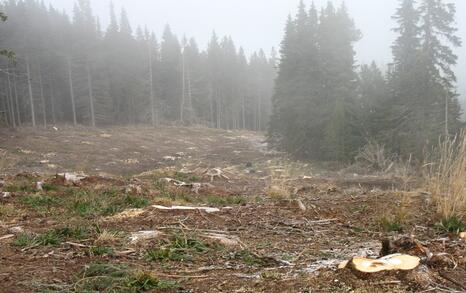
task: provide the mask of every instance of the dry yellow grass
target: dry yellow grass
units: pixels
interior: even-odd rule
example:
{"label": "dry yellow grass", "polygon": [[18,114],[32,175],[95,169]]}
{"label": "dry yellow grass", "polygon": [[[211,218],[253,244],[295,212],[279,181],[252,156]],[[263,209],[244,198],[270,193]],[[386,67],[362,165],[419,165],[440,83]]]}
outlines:
{"label": "dry yellow grass", "polygon": [[432,195],[432,199],[436,206],[438,214],[444,219],[449,219],[456,218],[460,220],[465,220],[466,214],[466,133],[463,132],[454,138],[443,140],[431,155],[430,162],[426,165],[428,168],[427,180],[426,184]]}
{"label": "dry yellow grass", "polygon": [[118,232],[113,232],[105,230],[101,232],[96,240],[96,243],[99,244],[109,244],[117,242],[120,240],[120,236]]}

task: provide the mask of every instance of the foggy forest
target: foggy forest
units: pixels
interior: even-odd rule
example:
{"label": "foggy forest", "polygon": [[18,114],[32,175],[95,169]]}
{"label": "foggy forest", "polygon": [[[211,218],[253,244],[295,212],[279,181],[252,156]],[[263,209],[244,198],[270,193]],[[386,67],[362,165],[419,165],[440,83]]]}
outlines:
{"label": "foggy forest", "polygon": [[376,4],[368,0],[326,1],[317,0],[233,2],[222,0],[210,7],[204,1],[120,0],[1,0],[0,5],[0,274],[2,292],[466,292],[466,129],[464,107],[466,103],[465,4],[457,0],[387,0]]}

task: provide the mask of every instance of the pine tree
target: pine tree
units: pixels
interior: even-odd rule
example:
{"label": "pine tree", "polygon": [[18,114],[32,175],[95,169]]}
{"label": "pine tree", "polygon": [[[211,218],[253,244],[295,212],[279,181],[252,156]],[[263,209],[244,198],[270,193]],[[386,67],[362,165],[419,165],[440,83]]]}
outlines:
{"label": "pine tree", "polygon": [[424,107],[418,107],[417,104],[421,97],[419,90],[422,86],[419,79],[420,74],[419,59],[420,42],[419,33],[419,13],[416,8],[414,0],[402,0],[398,9],[393,18],[397,23],[398,26],[393,30],[399,34],[392,47],[393,55],[394,59],[389,77],[389,83],[391,94],[390,98],[385,102],[386,109],[387,107],[385,129],[383,135],[385,143],[394,151],[398,153],[411,153],[415,151],[416,145],[421,139],[419,130],[425,115],[423,111]]}
{"label": "pine tree", "polygon": [[455,85],[457,79],[452,68],[457,64],[458,57],[454,53],[452,47],[460,47],[462,42],[455,34],[458,30],[454,26],[456,9],[454,4],[444,4],[442,0],[423,0],[419,8],[421,16],[421,58],[420,65],[423,71],[422,80],[423,86],[423,94],[429,107],[428,116],[429,122],[433,125],[427,138],[429,143],[434,143],[437,137],[443,133],[448,136],[451,133],[456,133],[459,127],[460,111]]}
{"label": "pine tree", "polygon": [[460,41],[454,34],[456,30],[453,26],[455,10],[453,5],[445,5],[439,0],[423,0],[418,8],[414,0],[403,0],[394,18],[399,25],[395,30],[399,35],[393,46],[394,63],[390,76],[390,88],[392,93],[386,104],[389,110],[386,121],[386,129],[384,136],[387,143],[393,150],[401,154],[421,156],[426,145],[436,143],[440,135],[456,132],[459,126],[460,109],[453,86],[456,79],[451,67],[455,65],[457,58],[449,47],[442,42],[446,40],[454,46],[460,46]]}
{"label": "pine tree", "polygon": [[[5,113],[1,119],[12,125],[32,122],[34,126],[39,124],[62,123],[82,124],[92,126],[147,123],[155,126],[164,120],[168,123],[183,119],[186,124],[197,123],[225,128],[240,128],[242,100],[251,101],[255,117],[248,119],[251,130],[254,118],[257,125],[266,123],[268,114],[267,106],[270,101],[272,78],[269,68],[263,65],[267,63],[264,53],[253,66],[244,56],[240,69],[238,53],[232,39],[226,36],[221,42],[216,38],[208,50],[200,50],[194,38],[184,42],[185,69],[183,74],[181,48],[176,36],[167,27],[160,47],[153,34],[140,28],[133,30],[125,10],[117,18],[114,9],[110,6],[110,25],[103,31],[91,9],[90,0],[77,0],[71,19],[65,14],[36,0],[22,1],[5,1],[0,4],[0,10],[6,12],[10,17],[9,21],[1,25],[2,46],[13,49],[17,54],[16,67],[7,63],[7,57],[2,65],[9,74],[0,73],[0,82],[4,87],[3,94],[0,98],[0,107]],[[257,103],[257,95],[247,95],[261,91],[261,104]],[[249,78],[245,78],[249,72],[255,72]],[[182,84],[183,75],[185,79],[184,90]]]}
{"label": "pine tree", "polygon": [[165,116],[164,118],[170,120],[178,120],[181,118],[179,112],[182,96],[182,72],[181,74],[182,69],[181,46],[176,35],[173,34],[169,26],[166,26],[163,34],[161,48],[160,75],[161,93],[161,97],[163,104]]}
{"label": "pine tree", "polygon": [[360,107],[358,115],[359,119],[358,127],[360,128],[364,141],[377,140],[382,140],[381,135],[385,129],[386,125],[386,121],[383,119],[387,116],[385,110],[387,99],[389,95],[387,82],[382,72],[374,61],[369,65],[362,65],[359,72],[358,93],[359,97],[358,104]]}

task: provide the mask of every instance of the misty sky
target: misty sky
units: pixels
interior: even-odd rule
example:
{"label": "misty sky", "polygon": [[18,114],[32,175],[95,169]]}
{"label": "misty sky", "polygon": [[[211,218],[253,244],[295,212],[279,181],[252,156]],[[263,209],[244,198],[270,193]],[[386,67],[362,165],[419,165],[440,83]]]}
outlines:
{"label": "misty sky", "polygon": [[[270,48],[279,46],[288,14],[294,14],[299,0],[113,0],[117,13],[123,6],[127,11],[133,26],[146,25],[160,37],[164,27],[168,22],[174,32],[181,36],[184,32],[189,37],[194,36],[201,47],[205,47],[214,29],[218,35],[231,35],[237,45],[243,47],[248,53],[262,48],[268,52]],[[373,60],[382,66],[391,60],[390,46],[395,35],[390,31],[394,25],[391,18],[398,4],[398,0],[345,0],[348,8],[358,27],[363,33],[363,38],[357,45],[358,63],[367,63]],[[460,29],[459,34],[466,44],[466,0],[445,0],[457,4],[457,25]],[[457,69],[460,85],[459,91],[466,99],[466,48],[457,49],[460,56],[460,63]],[[91,0],[95,14],[99,16],[103,25],[108,24],[110,0]],[[64,9],[71,12],[75,0],[45,0],[57,8]],[[314,0],[317,6],[322,7],[328,0]],[[334,3],[341,3],[342,0],[335,0]],[[305,2],[310,5],[311,0]]]}

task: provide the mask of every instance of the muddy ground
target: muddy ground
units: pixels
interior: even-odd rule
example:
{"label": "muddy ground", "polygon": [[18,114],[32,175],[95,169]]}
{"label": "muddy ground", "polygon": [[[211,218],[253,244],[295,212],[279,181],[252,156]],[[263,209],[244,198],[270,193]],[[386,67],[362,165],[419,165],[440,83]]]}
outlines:
{"label": "muddy ground", "polygon": [[[429,197],[420,186],[407,185],[407,180],[393,175],[361,175],[352,171],[329,171],[315,165],[289,161],[281,154],[268,151],[260,133],[225,131],[197,128],[113,128],[100,130],[60,127],[48,130],[23,129],[18,131],[0,130],[0,292],[343,292],[464,292],[466,288],[466,242],[455,234],[440,229],[434,217]],[[379,257],[383,239],[398,239],[404,237],[421,245],[438,258],[430,262],[419,251],[409,250],[423,259],[423,264],[413,272],[393,272],[370,275],[356,275],[349,269],[337,270],[338,263],[354,256]],[[201,208],[193,210],[165,210],[161,207],[186,206]],[[141,240],[140,231],[145,231],[146,238]]]}

